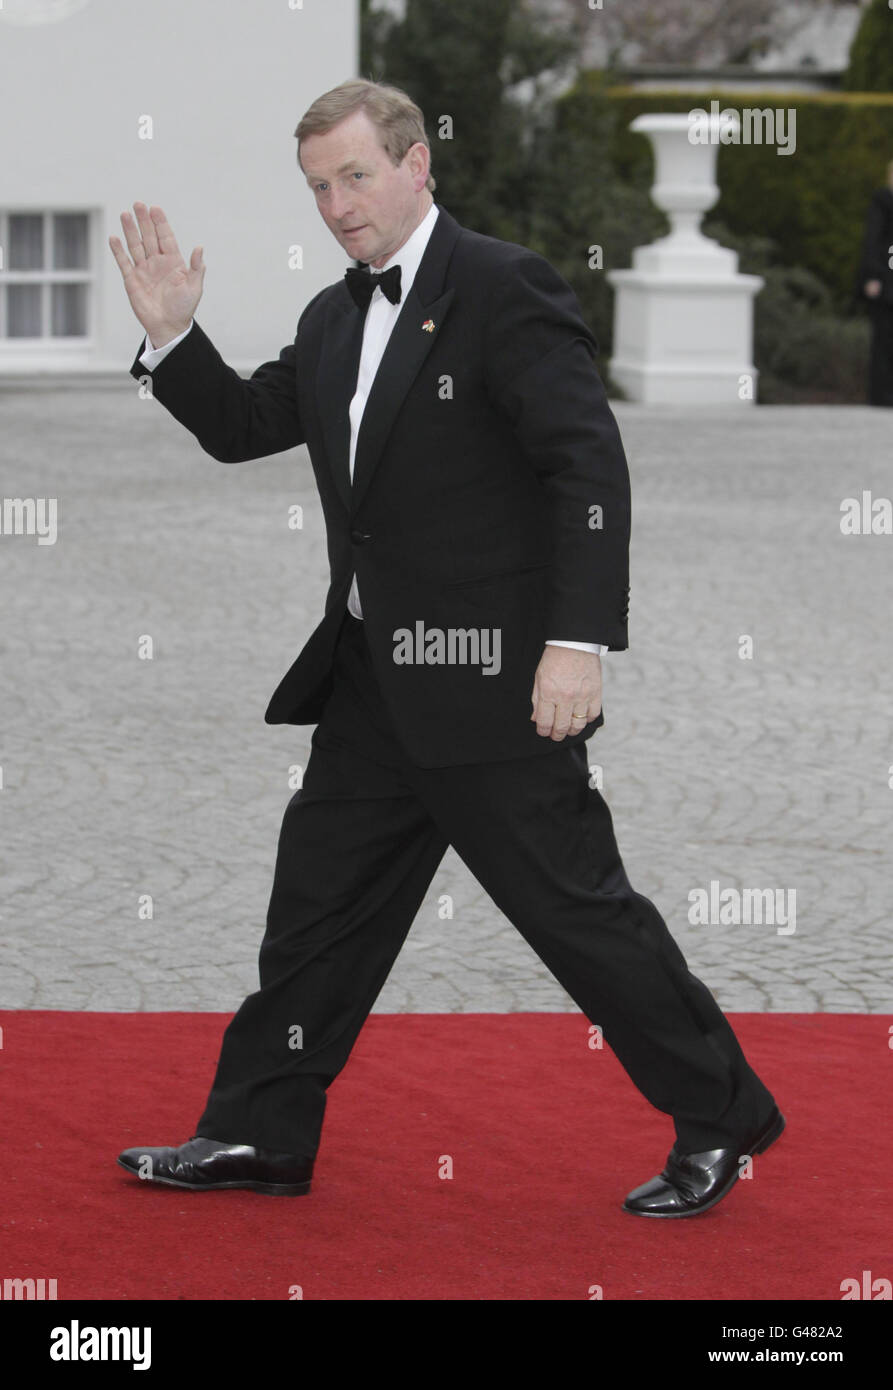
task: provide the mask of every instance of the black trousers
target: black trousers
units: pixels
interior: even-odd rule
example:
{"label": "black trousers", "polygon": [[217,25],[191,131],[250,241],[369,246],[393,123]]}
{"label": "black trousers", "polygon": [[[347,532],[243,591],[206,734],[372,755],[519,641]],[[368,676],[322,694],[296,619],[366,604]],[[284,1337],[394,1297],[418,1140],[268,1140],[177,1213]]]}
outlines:
{"label": "black trousers", "polygon": [[556,745],[551,756],[422,770],[407,763],[395,736],[372,671],[362,623],[347,615],[338,641],[332,696],[316,729],[302,786],[284,812],[268,918],[259,958],[260,988],[246,999],[225,1031],[216,1077],[195,1134],[314,1158],[319,1147],[328,1087],[341,1070],[409,931],[446,848],[450,845],[608,1043],[640,1091],[655,1107],[673,1117],[679,1150],[689,1153],[744,1142],[770,1114],[774,1098],[749,1066],[731,1028],[708,989],[691,972],[654,904],[631,888],[618,850],[608,807],[598,790],[590,788],[585,747]]}
{"label": "black trousers", "polygon": [[868,301],[871,330],[868,393],[868,404],[878,406],[893,406],[893,303],[883,300]]}

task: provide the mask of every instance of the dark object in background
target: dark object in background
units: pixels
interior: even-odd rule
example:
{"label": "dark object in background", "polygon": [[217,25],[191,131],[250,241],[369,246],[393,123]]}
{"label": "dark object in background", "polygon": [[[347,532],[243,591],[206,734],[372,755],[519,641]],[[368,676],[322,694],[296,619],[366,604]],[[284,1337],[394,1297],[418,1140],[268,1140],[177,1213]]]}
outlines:
{"label": "dark object in background", "polygon": [[[874,191],[867,213],[861,258],[854,290],[857,297],[868,309],[872,329],[868,389],[868,404],[880,406],[893,406],[893,268],[890,263],[893,258],[893,185]],[[866,293],[866,285],[873,281],[880,284],[880,292],[873,297]]]}

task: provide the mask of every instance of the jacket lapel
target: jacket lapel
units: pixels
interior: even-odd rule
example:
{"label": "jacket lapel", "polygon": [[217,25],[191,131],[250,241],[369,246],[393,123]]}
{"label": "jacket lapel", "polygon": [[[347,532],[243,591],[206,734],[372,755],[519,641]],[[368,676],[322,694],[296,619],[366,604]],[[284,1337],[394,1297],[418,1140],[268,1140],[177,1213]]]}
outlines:
{"label": "jacket lapel", "polygon": [[332,299],[325,326],[317,380],[317,393],[326,445],[338,492],[350,512],[355,509],[368,486],[398,411],[417,374],[437,338],[456,291],[443,287],[449,260],[462,227],[441,207],[411,288],[405,297],[367,399],[357,443],[352,488],[349,473],[350,424],[349,407],[356,387],[365,315],[357,308],[346,286]]}
{"label": "jacket lapel", "polygon": [[337,292],[329,305],[322,338],[317,376],[317,399],[325,445],[337,490],[347,510],[351,507],[349,466],[350,434],[349,406],[355,391],[360,359],[365,313],[360,311],[344,284]]}

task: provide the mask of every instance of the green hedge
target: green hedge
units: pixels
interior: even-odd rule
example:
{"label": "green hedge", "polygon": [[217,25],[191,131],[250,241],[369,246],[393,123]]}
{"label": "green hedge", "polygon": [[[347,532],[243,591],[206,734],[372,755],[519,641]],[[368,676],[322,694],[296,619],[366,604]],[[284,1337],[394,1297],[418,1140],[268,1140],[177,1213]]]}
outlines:
{"label": "green hedge", "polygon": [[611,129],[611,171],[625,184],[647,189],[652,180],[653,160],[650,140],[629,130],[629,124],[640,112],[709,110],[712,99],[732,108],[794,108],[796,112],[796,147],[793,155],[779,155],[773,145],[718,146],[717,179],[722,195],[706,216],[724,223],[736,236],[767,236],[776,244],[781,262],[809,270],[829,288],[835,308],[844,313],[849,307],[870,193],[886,182],[886,165],[893,156],[893,94],[807,93],[709,90],[704,92],[650,91],[606,86],[601,74],[589,73],[560,101],[557,114],[558,128],[576,144],[592,143],[594,164],[604,157],[605,129]]}
{"label": "green hedge", "polygon": [[872,0],[864,12],[849,52],[849,66],[844,78],[844,88],[851,91],[893,92],[893,11],[886,0]]}

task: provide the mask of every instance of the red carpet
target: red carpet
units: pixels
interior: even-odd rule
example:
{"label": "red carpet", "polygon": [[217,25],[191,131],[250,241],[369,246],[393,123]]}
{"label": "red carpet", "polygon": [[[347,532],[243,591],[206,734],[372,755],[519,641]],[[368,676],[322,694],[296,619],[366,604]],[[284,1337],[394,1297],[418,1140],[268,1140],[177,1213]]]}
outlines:
{"label": "red carpet", "polygon": [[[789,1122],[786,1133],[714,1211],[690,1220],[664,1222],[633,1217],[619,1210],[625,1193],[660,1169],[673,1139],[672,1122],[643,1101],[609,1050],[589,1050],[587,1020],[579,1014],[371,1016],[342,1075],[333,1083],[312,1192],[305,1197],[279,1198],[240,1192],[197,1194],[139,1183],[114,1162],[122,1147],[184,1142],[204,1104],[227,1015],[3,1012],[3,1198],[0,1278],[56,1278],[59,1299],[287,1300],[294,1285],[310,1300],[587,1300],[596,1284],[610,1300],[839,1300],[842,1279],[893,1276],[889,1018],[878,1015],[731,1015],[747,1055],[774,1093]],[[441,1155],[453,1157],[453,1179],[437,1176]]]}

